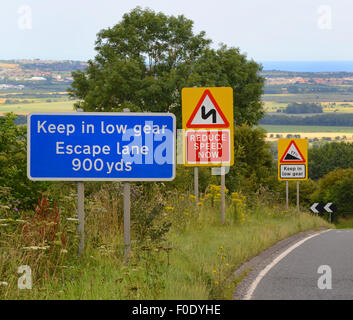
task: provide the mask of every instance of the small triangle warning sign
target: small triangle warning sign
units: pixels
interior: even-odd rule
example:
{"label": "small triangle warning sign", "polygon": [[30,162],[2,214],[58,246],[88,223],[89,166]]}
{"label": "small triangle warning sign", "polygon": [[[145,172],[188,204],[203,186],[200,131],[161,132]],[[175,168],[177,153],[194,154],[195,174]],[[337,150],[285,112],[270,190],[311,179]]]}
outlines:
{"label": "small triangle warning sign", "polygon": [[210,91],[207,89],[203,94],[192,114],[189,119],[186,125],[187,128],[229,128],[229,123],[217,103]]}
{"label": "small triangle warning sign", "polygon": [[292,140],[283,155],[280,161],[280,163],[305,163],[306,161],[303,156],[296,144],[294,140]]}

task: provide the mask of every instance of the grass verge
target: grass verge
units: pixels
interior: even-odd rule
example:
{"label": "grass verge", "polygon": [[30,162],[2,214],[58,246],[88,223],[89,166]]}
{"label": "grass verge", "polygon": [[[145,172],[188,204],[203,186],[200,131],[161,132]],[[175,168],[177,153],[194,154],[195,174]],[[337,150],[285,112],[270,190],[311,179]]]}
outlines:
{"label": "grass verge", "polygon": [[[241,264],[282,239],[302,231],[332,226],[319,217],[304,212],[298,213],[293,210],[286,211],[279,206],[269,206],[249,200],[236,192],[227,198],[226,222],[221,224],[217,187],[215,193],[206,194],[195,207],[193,195],[168,193],[164,198],[154,189],[158,202],[164,204],[152,225],[150,215],[156,215],[155,208],[151,211],[137,200],[132,202],[133,227],[131,256],[128,264],[123,264],[123,239],[121,214],[121,197],[114,197],[115,193],[120,194],[121,190],[120,184],[116,184],[116,189],[104,187],[87,198],[86,207],[86,248],[84,256],[80,260],[77,256],[77,246],[76,223],[72,217],[75,211],[75,199],[73,195],[65,197],[66,204],[61,210],[47,209],[48,215],[42,210],[37,211],[41,213],[40,219],[30,220],[22,215],[21,219],[12,219],[2,211],[0,242],[0,282],[7,284],[0,285],[0,299],[231,299],[236,285],[240,279],[231,279],[232,272]],[[17,283],[19,276],[16,271],[20,265],[28,265],[32,268],[33,286],[31,290],[18,290]],[[168,233],[163,229],[167,225],[172,225]],[[159,241],[152,240],[162,234]],[[140,229],[142,225],[149,228]]]}

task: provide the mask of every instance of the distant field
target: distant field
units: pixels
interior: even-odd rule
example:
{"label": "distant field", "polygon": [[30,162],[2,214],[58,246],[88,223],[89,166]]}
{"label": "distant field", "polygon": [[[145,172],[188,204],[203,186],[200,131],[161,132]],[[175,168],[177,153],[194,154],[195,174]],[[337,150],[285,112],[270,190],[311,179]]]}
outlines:
{"label": "distant field", "polygon": [[315,103],[324,102],[353,102],[353,93],[322,93],[318,94],[265,94],[261,97],[264,102],[268,101],[280,103],[303,102],[311,102]]}
{"label": "distant field", "polygon": [[17,64],[4,63],[0,62],[0,68],[14,69],[19,67],[19,65]]}
{"label": "distant field", "polygon": [[294,133],[292,134],[299,133],[335,133],[339,134],[346,133],[352,133],[353,135],[353,127],[325,126],[302,126],[280,125],[261,125],[260,127],[264,128],[268,133]]}
{"label": "distant field", "polygon": [[353,142],[353,127],[345,127],[323,126],[297,126],[265,125],[259,126],[263,128],[267,131],[267,141],[277,141],[278,137],[275,136],[279,135],[280,138],[286,138],[288,134],[296,135],[300,135],[300,138],[304,138],[310,141],[316,141],[313,139],[317,139],[322,142],[324,137],[327,141],[328,137],[332,141],[342,141]]}
{"label": "distant field", "polygon": [[283,109],[287,107],[288,105],[288,103],[280,103],[273,101],[264,101],[264,110],[267,112],[275,112],[279,109]]}
{"label": "distant field", "polygon": [[27,114],[31,112],[69,112],[74,111],[73,106],[76,101],[61,101],[59,102],[48,102],[50,103],[45,102],[37,103],[15,104],[12,105],[0,104],[0,114],[3,115],[4,113],[13,112],[17,114]]}
{"label": "distant field", "polygon": [[[323,111],[329,113],[335,112],[344,113],[353,113],[353,102],[343,102],[333,101],[330,101],[326,102],[319,102],[321,103],[323,107]],[[279,109],[284,109],[288,106],[289,102],[285,103],[282,103],[274,101],[264,101],[264,107],[265,111],[270,113],[274,113]],[[298,100],[297,102],[304,102],[299,100]]]}

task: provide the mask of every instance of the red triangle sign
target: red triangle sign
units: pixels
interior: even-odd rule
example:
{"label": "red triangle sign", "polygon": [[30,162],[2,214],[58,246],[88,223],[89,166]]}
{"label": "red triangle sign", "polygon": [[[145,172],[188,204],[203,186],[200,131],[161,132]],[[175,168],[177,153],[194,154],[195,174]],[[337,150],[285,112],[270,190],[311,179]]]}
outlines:
{"label": "red triangle sign", "polygon": [[187,128],[229,128],[229,122],[224,115],[216,101],[208,88],[203,94],[192,114],[189,119],[186,125]]}
{"label": "red triangle sign", "polygon": [[280,163],[288,163],[286,164],[293,163],[305,163],[306,161],[300,150],[297,146],[294,140],[292,140],[283,155],[280,161]]}

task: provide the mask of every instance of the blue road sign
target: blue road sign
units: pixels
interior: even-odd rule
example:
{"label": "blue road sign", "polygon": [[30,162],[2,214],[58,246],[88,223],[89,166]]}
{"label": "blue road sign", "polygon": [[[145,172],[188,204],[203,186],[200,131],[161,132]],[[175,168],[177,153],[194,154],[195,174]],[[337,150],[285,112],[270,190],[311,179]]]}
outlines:
{"label": "blue road sign", "polygon": [[107,181],[111,180],[126,181],[168,181],[174,179],[176,162],[175,151],[175,140],[176,128],[175,115],[168,113],[32,113],[28,116],[27,139],[28,143],[27,172],[28,178],[32,180]]}

